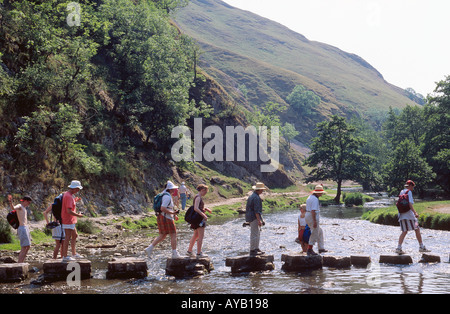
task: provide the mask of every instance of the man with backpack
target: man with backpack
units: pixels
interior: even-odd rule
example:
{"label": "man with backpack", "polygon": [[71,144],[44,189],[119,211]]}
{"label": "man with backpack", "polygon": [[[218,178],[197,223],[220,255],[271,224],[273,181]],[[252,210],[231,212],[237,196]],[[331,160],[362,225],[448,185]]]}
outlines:
{"label": "man with backpack", "polygon": [[178,258],[180,257],[177,251],[177,232],[175,224],[175,220],[179,220],[177,216],[179,212],[174,210],[174,203],[172,197],[172,192],[179,188],[170,181],[168,181],[165,190],[161,193],[156,196],[154,200],[154,209],[157,216],[157,220],[159,235],[145,250],[146,253],[150,258],[153,251],[154,247],[164,240],[168,234],[171,239],[172,254],[172,258]]}
{"label": "man with backpack", "polygon": [[18,224],[17,232],[20,243],[21,249],[18,259],[18,263],[23,263],[29,250],[31,246],[31,238],[30,231],[28,226],[27,213],[27,208],[32,202],[31,197],[25,196],[20,199],[20,204],[14,206],[12,202],[12,196],[8,194],[8,200],[11,208],[11,212],[15,212],[17,214]]}
{"label": "man with backpack", "polygon": [[415,184],[412,180],[408,180],[405,185],[405,189],[400,192],[399,199],[397,203],[397,207],[399,212],[399,219],[400,227],[402,232],[399,238],[398,246],[395,252],[398,254],[406,254],[402,249],[402,245],[408,231],[414,230],[416,234],[416,237],[419,243],[419,252],[431,252],[427,250],[423,243],[418,222],[418,215],[413,206],[414,202],[412,192],[414,190]]}

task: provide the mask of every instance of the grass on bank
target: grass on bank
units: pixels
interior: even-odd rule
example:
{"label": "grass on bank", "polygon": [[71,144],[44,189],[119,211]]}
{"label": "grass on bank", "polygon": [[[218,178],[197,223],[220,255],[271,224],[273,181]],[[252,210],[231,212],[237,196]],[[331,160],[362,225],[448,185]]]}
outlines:
{"label": "grass on bank", "polygon": [[[430,229],[450,231],[450,214],[438,213],[432,209],[444,205],[450,206],[450,201],[433,201],[431,202],[418,202],[414,204],[414,208],[419,215],[419,223],[421,227]],[[390,207],[378,209],[364,213],[361,218],[371,222],[379,224],[398,226],[398,212],[396,206],[390,206]]]}

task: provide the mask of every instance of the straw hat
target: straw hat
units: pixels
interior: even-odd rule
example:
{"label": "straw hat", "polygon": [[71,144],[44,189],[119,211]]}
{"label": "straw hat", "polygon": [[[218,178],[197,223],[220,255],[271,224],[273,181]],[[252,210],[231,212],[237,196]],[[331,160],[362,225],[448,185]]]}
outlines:
{"label": "straw hat", "polygon": [[326,192],[325,193],[324,189],[322,185],[318,185],[314,188],[316,189],[310,193],[315,194],[325,194]]}
{"label": "straw hat", "polygon": [[265,183],[257,182],[255,186],[252,187],[253,190],[267,190],[267,189],[264,184]]}
{"label": "straw hat", "polygon": [[73,180],[69,186],[67,187],[71,189],[75,189],[77,188],[81,190],[82,189],[84,188],[81,186],[81,182],[76,180]]}

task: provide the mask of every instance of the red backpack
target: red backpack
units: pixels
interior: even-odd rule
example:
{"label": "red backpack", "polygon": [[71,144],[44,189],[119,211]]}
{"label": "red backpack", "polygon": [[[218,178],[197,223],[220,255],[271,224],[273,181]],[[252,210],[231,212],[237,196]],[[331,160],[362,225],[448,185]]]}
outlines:
{"label": "red backpack", "polygon": [[409,201],[409,189],[406,193],[402,194],[400,194],[397,202],[396,205],[399,213],[405,213],[409,211],[410,210]]}

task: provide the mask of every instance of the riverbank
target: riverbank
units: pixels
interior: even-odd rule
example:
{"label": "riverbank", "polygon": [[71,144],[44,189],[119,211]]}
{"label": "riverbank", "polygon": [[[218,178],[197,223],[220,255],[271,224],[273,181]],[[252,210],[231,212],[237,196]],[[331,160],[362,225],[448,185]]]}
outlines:
{"label": "riverbank", "polygon": [[[424,228],[450,231],[450,201],[427,201],[425,202],[417,202],[414,204],[414,208],[419,215],[419,225]],[[373,223],[387,225],[398,225],[398,212],[395,205],[389,207],[372,210],[367,212],[362,215],[362,219],[368,220]]]}

